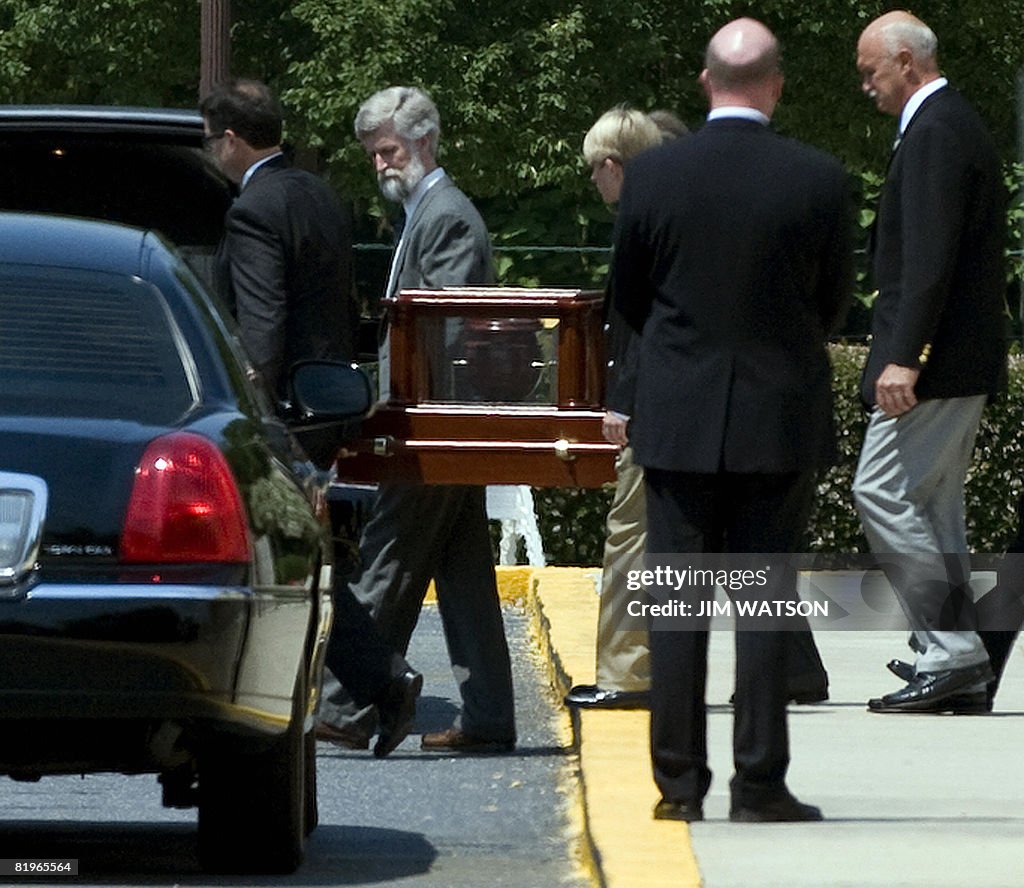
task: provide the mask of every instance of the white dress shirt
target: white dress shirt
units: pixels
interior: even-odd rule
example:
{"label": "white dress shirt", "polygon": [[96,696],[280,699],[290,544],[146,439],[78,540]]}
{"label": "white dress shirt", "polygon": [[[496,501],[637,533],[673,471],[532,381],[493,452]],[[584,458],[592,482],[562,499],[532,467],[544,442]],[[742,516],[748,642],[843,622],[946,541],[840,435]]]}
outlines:
{"label": "white dress shirt", "polygon": [[240,184],[240,191],[243,190],[255,172],[259,167],[273,159],[283,155],[283,151],[278,151],[259,160],[254,163],[247,169],[242,178]]}
{"label": "white dress shirt", "polygon": [[902,137],[913,117],[927,98],[948,85],[948,79],[941,77],[926,84],[918,89],[905,104],[900,116],[899,129],[899,139]]}

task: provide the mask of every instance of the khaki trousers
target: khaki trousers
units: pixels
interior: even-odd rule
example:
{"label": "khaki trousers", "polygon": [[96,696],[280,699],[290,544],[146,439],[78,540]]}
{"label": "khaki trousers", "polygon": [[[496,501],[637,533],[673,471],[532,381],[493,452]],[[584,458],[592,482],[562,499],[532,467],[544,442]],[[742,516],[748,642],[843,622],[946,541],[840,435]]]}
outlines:
{"label": "khaki trousers", "polygon": [[647,631],[621,628],[631,594],[626,588],[625,575],[630,566],[642,567],[647,535],[646,509],[643,468],[633,464],[632,449],[626,446],[616,458],[617,483],[614,497],[606,519],[607,536],[604,548],[602,582],[596,648],[596,683],[601,689],[630,692],[650,690],[650,675]]}

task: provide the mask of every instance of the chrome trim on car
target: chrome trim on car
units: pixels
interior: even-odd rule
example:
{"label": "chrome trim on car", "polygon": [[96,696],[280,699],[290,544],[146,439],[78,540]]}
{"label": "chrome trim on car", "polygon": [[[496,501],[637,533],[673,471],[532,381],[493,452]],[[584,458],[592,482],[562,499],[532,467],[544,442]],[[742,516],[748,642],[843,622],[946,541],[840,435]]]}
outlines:
{"label": "chrome trim on car", "polygon": [[10,540],[17,548],[0,565],[0,595],[10,595],[10,588],[23,580],[26,575],[36,569],[48,501],[48,488],[45,480],[37,476],[22,473],[0,472],[0,495],[5,493],[26,494],[31,498],[28,516],[20,516],[18,537]]}
{"label": "chrome trim on car", "polygon": [[175,584],[58,584],[46,583],[33,588],[26,597],[35,600],[83,600],[94,601],[107,599],[130,600],[138,599],[153,600],[240,600],[251,600],[255,594],[248,587],[240,588]]}

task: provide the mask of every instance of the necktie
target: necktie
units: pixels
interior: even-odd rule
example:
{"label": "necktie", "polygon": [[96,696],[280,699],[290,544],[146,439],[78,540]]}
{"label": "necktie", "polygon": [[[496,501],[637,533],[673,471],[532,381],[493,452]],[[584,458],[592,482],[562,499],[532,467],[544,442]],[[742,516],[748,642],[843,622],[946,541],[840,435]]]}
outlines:
{"label": "necktie", "polygon": [[405,214],[404,209],[399,213],[394,225],[395,246],[384,296],[391,296],[397,285],[398,266],[405,230]]}
{"label": "necktie", "polygon": [[[379,396],[381,401],[387,401],[390,394],[390,352],[389,321],[386,307],[381,319],[378,333],[379,345],[378,355],[379,367]],[[397,286],[398,268],[405,228],[406,215],[403,207],[395,220],[394,229],[396,243],[384,296],[392,296]]]}

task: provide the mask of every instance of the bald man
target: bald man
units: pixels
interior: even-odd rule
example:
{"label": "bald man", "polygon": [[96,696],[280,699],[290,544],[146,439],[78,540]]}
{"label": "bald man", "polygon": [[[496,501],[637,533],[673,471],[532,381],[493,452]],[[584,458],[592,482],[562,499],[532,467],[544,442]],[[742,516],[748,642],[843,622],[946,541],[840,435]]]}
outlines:
{"label": "bald man", "polygon": [[[852,287],[851,216],[846,175],[835,158],[775,133],[767,126],[784,87],[777,42],[765,25],[746,17],[727,24],[710,40],[700,81],[712,107],[706,124],[694,135],[648,151],[627,164],[616,232],[613,280],[619,312],[642,337],[631,436],[636,462],[644,467],[648,525],[647,566],[711,553],[738,564],[736,553],[790,553],[799,550],[806,527],[816,475],[832,459],[831,376],[825,341],[845,314]],[[731,820],[742,822],[819,820],[821,811],[792,797],[785,782],[789,758],[786,711],[787,634],[762,624],[737,622]],[[708,633],[706,620],[666,626],[653,619],[649,623],[651,671],[651,743],[654,777],[662,796],[654,811],[655,819],[700,820],[711,776],[707,763],[705,695]],[[795,573],[773,569],[769,598],[795,600]],[[683,609],[692,602],[693,589],[656,591]]]}
{"label": "bald man", "polygon": [[924,712],[983,713],[992,707],[986,685],[994,679],[966,583],[970,576],[964,503],[964,483],[985,401],[1004,387],[1006,354],[1002,313],[1005,288],[1006,199],[996,147],[977,114],[939,73],[936,36],[922,21],[900,10],[879,17],[864,30],[857,45],[857,66],[865,93],[882,112],[899,118],[898,134],[882,191],[870,246],[871,266],[878,295],[873,310],[872,343],[862,383],[862,398],[872,410],[854,484],[855,501],[873,553],[897,553],[882,562],[913,629],[910,643],[917,656],[913,664],[894,660],[888,665],[907,685],[868,703],[869,710],[881,713]]}

